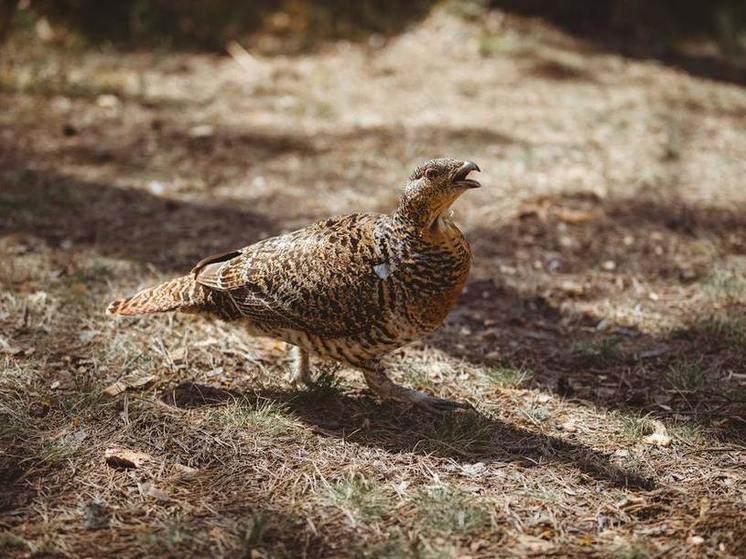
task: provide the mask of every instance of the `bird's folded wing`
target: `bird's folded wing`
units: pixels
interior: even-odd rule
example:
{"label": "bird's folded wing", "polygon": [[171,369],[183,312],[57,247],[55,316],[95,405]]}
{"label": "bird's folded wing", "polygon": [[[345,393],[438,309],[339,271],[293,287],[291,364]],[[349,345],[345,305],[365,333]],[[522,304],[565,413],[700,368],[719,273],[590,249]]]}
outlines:
{"label": "bird's folded wing", "polygon": [[372,225],[358,218],[349,221],[352,216],[320,223],[293,233],[265,240],[238,251],[205,259],[194,270],[196,281],[206,287],[227,293],[240,312],[255,322],[271,328],[288,328],[328,337],[354,335],[368,329],[381,318],[382,308],[380,279],[373,267],[378,263]]}

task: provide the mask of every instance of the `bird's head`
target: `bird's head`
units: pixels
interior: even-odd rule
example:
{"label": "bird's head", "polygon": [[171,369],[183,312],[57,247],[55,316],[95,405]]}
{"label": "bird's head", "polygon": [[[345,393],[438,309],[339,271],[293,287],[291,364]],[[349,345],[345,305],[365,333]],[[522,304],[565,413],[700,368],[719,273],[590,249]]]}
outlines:
{"label": "bird's head", "polygon": [[475,162],[444,158],[427,160],[420,164],[411,174],[400,200],[396,215],[422,229],[433,227],[448,210],[455,200],[465,191],[482,186],[479,182],[467,176],[473,171],[481,171]]}

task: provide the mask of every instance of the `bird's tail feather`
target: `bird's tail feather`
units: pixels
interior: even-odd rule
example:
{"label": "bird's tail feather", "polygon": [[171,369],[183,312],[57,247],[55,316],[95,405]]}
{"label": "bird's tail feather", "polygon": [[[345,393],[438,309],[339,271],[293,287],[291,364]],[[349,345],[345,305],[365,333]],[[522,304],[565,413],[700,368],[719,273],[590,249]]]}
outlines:
{"label": "bird's tail feather", "polygon": [[143,290],[130,297],[113,301],[107,308],[107,314],[118,315],[137,315],[182,310],[189,310],[201,304],[204,295],[200,285],[195,282],[192,275],[188,275],[165,282],[155,287]]}

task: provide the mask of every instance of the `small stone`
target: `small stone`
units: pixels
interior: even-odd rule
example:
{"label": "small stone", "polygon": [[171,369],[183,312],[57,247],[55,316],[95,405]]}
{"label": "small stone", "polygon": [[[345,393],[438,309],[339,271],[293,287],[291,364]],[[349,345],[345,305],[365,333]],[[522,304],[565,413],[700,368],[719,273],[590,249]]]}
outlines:
{"label": "small stone", "polygon": [[171,359],[174,363],[179,362],[184,362],[187,357],[187,351],[188,351],[186,347],[181,347],[174,350],[169,353]]}
{"label": "small stone", "polygon": [[214,126],[207,124],[203,124],[192,127],[189,131],[189,135],[194,138],[202,138],[209,137],[213,136],[215,131]]}
{"label": "small stone", "polygon": [[174,464],[174,470],[181,475],[186,477],[196,475],[199,471],[198,469],[178,463]]}
{"label": "small stone", "polygon": [[565,422],[560,425],[560,428],[564,431],[571,433],[577,432],[577,428],[574,421],[570,420]]}
{"label": "small stone", "polygon": [[60,113],[65,113],[70,111],[72,107],[72,103],[70,99],[64,96],[58,95],[53,98],[50,102],[50,108],[54,111]]}
{"label": "small stone", "polygon": [[111,514],[110,507],[106,501],[99,499],[93,499],[84,506],[83,511],[85,519],[85,527],[90,530],[94,530],[107,528],[109,525]]}
{"label": "small stone", "polygon": [[149,483],[145,492],[146,495],[154,498],[159,501],[166,502],[171,500],[170,495],[165,491],[156,487]]}
{"label": "small stone", "polygon": [[114,108],[119,106],[120,102],[119,98],[115,95],[111,94],[102,94],[97,97],[96,102],[97,105],[102,108]]}
{"label": "small stone", "polygon": [[476,552],[480,550],[480,549],[488,546],[488,542],[484,540],[480,539],[480,540],[475,541],[470,544],[470,551],[472,552]]}
{"label": "small stone", "polygon": [[461,470],[464,475],[468,477],[477,477],[481,475],[486,469],[486,465],[482,462],[477,462],[472,464],[465,464],[461,466]]}
{"label": "small stone", "polygon": [[687,544],[695,546],[702,545],[705,541],[703,537],[701,536],[696,535],[692,535],[687,538]]}
{"label": "small stone", "polygon": [[83,330],[79,332],[79,340],[83,343],[87,343],[91,341],[100,334],[100,331],[94,330]]}
{"label": "small stone", "polygon": [[147,188],[152,194],[160,196],[165,192],[165,186],[161,181],[153,180],[148,183]]}

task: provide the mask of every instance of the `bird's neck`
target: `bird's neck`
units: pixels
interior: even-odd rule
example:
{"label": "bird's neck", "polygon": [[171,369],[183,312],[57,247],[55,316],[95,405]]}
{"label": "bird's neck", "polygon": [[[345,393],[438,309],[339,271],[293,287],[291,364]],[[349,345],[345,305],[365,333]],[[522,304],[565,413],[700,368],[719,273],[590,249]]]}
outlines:
{"label": "bird's neck", "polygon": [[403,212],[401,207],[392,215],[392,221],[399,237],[408,237],[417,244],[424,243],[432,245],[449,245],[464,238],[459,228],[453,223],[448,215],[448,209],[444,212],[428,210],[411,213]]}
{"label": "bird's neck", "polygon": [[435,225],[439,217],[441,210],[424,200],[402,197],[399,205],[393,215],[394,221],[418,233],[425,231]]}

